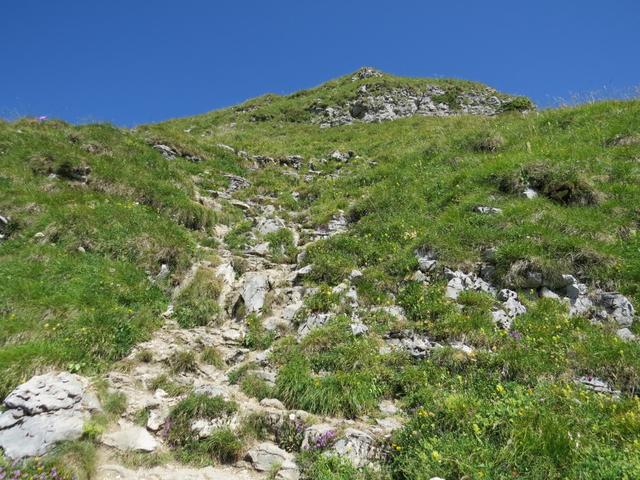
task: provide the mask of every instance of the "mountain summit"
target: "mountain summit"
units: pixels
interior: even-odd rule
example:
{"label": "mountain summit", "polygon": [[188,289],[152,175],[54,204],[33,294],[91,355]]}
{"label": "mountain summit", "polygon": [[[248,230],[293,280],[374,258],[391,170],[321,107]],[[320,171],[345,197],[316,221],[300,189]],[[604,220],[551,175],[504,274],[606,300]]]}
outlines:
{"label": "mountain summit", "polygon": [[313,89],[300,91],[288,96],[268,95],[248,102],[238,107],[237,112],[249,114],[254,121],[282,120],[320,124],[323,128],[360,122],[370,123],[407,117],[415,115],[428,116],[447,116],[464,114],[481,115],[493,115],[508,111],[523,111],[533,109],[533,103],[527,98],[504,94],[480,83],[451,79],[418,79],[393,76],[371,67],[363,67],[355,72],[325,83]]}

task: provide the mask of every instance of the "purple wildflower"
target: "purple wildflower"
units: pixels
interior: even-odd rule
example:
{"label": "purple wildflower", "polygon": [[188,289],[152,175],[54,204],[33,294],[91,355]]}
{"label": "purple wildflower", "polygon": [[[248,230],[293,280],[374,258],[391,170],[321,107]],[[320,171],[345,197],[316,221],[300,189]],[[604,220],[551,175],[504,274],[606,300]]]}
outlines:
{"label": "purple wildflower", "polygon": [[519,341],[522,339],[522,335],[519,331],[515,330],[509,333],[510,336],[517,341]]}

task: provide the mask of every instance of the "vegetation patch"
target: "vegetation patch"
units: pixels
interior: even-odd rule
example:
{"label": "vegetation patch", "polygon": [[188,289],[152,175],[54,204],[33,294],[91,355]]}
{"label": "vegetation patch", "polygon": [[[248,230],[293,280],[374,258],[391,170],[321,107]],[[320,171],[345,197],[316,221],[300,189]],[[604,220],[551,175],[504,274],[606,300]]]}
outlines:
{"label": "vegetation patch", "polygon": [[184,328],[191,328],[197,326],[202,326],[218,322],[221,311],[218,302],[221,289],[221,281],[217,278],[213,269],[208,267],[199,267],[193,278],[187,286],[181,290],[175,301],[175,317],[178,324]]}

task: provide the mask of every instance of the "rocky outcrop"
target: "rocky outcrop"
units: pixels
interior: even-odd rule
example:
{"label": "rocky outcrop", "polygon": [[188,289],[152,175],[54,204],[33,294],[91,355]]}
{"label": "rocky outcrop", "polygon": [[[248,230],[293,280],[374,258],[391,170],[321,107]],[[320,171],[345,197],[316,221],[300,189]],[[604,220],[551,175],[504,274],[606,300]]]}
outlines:
{"label": "rocky outcrop", "polygon": [[[323,127],[330,127],[358,122],[370,123],[391,120],[413,116],[447,116],[465,114],[491,116],[512,107],[518,97],[503,95],[491,88],[479,85],[463,89],[452,89],[434,84],[426,84],[422,87],[404,86],[389,87],[381,83],[367,82],[367,78],[384,77],[384,73],[369,68],[358,71],[351,80],[364,82],[357,90],[354,97],[341,104],[333,105],[315,104],[309,109],[315,115],[313,121]],[[533,108],[528,102],[518,108]]]}
{"label": "rocky outcrop", "polygon": [[87,380],[79,376],[64,372],[36,376],[18,387],[5,398],[4,405],[8,409],[0,415],[0,446],[8,458],[15,459],[44,455],[58,442],[78,439],[82,435],[85,422],[90,418],[91,413],[100,409],[99,401],[88,388],[89,384]]}

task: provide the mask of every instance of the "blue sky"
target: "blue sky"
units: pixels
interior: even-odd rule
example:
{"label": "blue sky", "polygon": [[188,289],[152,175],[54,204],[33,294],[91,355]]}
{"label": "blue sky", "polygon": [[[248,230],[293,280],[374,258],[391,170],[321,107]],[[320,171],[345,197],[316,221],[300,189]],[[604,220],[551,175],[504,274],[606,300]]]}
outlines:
{"label": "blue sky", "polygon": [[369,64],[398,75],[455,77],[481,81],[507,92],[529,95],[540,105],[551,105],[556,98],[570,98],[573,93],[608,92],[614,96],[640,85],[640,2],[636,0],[576,0],[396,1],[301,0],[293,1],[117,0],[23,0],[4,3],[0,8],[0,116],[10,118],[19,115],[47,115],[75,122],[110,121],[123,126],[194,114],[230,105],[266,92],[287,93],[309,87]]}

